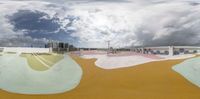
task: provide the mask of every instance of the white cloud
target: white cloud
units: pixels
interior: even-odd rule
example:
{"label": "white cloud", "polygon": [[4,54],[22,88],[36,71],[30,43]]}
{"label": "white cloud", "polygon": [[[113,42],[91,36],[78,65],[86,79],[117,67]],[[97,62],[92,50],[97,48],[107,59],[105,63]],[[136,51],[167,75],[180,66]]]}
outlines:
{"label": "white cloud", "polygon": [[[120,2],[120,0],[116,1],[109,0],[109,2],[104,0],[83,0],[85,1],[78,0],[74,1],[70,0],[57,3],[57,0],[50,0],[53,2],[58,4],[51,7],[47,7],[44,5],[52,5],[46,0],[39,0],[35,1],[3,1],[0,7],[0,13],[2,13],[0,16],[0,39],[6,36],[9,37],[20,35],[23,35],[24,32],[17,32],[17,33],[13,31],[13,26],[8,23],[4,15],[8,15],[18,11],[20,9],[27,9],[35,11],[36,10],[43,12],[48,13],[51,18],[56,16],[61,20],[57,22],[62,25],[61,29],[76,31],[71,34],[71,36],[79,38],[79,40],[74,42],[78,42],[79,46],[96,47],[106,47],[106,41],[111,40],[111,45],[115,47],[120,47],[134,45],[169,45],[173,44],[180,45],[198,45],[200,41],[200,35],[199,31],[200,23],[200,6],[197,1],[187,0],[187,2],[182,0],[176,0],[172,1],[164,0],[128,0]],[[64,19],[68,16],[73,16],[79,18],[73,21],[72,26],[68,26],[68,23],[70,23],[69,19]],[[48,18],[47,16],[42,18]]]}
{"label": "white cloud", "polygon": [[[134,2],[120,3],[92,2],[94,3],[83,3],[71,6],[69,7],[73,10],[69,13],[81,18],[73,24],[78,30],[78,31],[72,35],[78,37],[84,42],[88,42],[84,44],[86,45],[94,47],[100,46],[98,47],[106,47],[106,41],[111,39],[112,46],[117,47],[127,46],[134,45],[168,45],[172,44],[179,45],[191,45],[199,43],[199,27],[200,25],[198,17],[200,17],[200,5],[193,5],[189,2],[176,1],[162,2],[151,2],[139,1],[135,0]],[[183,40],[183,37],[185,37],[189,35],[188,40]],[[93,45],[95,41],[97,45]]]}

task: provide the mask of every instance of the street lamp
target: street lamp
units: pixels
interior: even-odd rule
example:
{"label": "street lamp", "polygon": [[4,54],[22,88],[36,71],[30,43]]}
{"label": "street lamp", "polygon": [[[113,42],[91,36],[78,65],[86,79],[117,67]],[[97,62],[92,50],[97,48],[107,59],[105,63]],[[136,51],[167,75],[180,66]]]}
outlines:
{"label": "street lamp", "polygon": [[110,48],[110,41],[111,40],[107,41],[108,46],[107,53],[108,54],[109,54]]}

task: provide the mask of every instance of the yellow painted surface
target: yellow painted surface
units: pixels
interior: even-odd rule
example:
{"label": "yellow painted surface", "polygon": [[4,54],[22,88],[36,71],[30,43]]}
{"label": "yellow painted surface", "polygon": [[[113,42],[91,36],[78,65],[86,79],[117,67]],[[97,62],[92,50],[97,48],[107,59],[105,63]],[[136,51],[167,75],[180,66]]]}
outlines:
{"label": "yellow painted surface", "polygon": [[[43,65],[45,64],[43,64],[35,58],[33,54],[21,54],[21,56],[26,58],[30,67],[35,70],[40,71],[44,71],[50,69],[46,66]],[[47,54],[36,54],[38,55],[34,54],[37,56],[43,57],[44,59],[51,62],[52,63],[49,63],[45,61],[41,60],[42,61],[46,64],[51,67],[52,66],[59,61],[64,58],[64,56],[60,54],[55,55]]]}
{"label": "yellow painted surface", "polygon": [[6,54],[16,54],[16,52],[6,52]]}
{"label": "yellow painted surface", "polygon": [[49,64],[51,66],[52,66],[59,61],[65,57],[61,54],[55,54],[45,55],[41,54],[40,56],[45,59],[51,62],[52,63],[54,64],[52,64],[46,63]]}

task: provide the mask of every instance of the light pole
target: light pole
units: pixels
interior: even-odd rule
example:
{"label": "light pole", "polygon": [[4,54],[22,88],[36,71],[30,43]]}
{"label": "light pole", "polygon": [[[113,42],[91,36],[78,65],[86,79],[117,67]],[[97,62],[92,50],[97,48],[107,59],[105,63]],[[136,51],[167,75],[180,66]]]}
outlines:
{"label": "light pole", "polygon": [[51,51],[52,43],[50,39],[48,43],[49,51],[50,53]]}
{"label": "light pole", "polygon": [[69,41],[68,43],[67,46],[68,44],[67,51],[68,53],[69,51]]}
{"label": "light pole", "polygon": [[108,45],[107,54],[109,54],[110,48],[110,41],[107,41]]}

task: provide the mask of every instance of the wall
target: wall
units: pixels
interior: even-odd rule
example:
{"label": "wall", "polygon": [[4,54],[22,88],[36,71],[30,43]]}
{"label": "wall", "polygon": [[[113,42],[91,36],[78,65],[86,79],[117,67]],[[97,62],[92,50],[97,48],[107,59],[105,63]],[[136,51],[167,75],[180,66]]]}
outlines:
{"label": "wall", "polygon": [[2,47],[0,48],[4,48],[3,51],[4,52],[10,52],[23,53],[49,53],[50,51],[50,49],[48,48],[34,48],[20,47]]}

